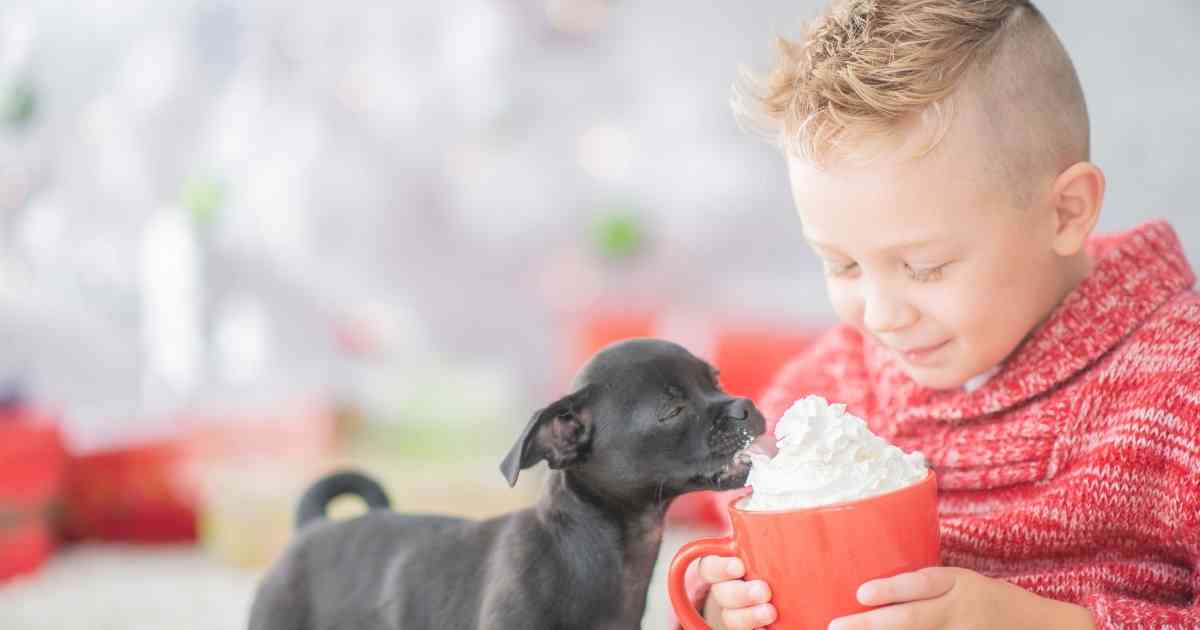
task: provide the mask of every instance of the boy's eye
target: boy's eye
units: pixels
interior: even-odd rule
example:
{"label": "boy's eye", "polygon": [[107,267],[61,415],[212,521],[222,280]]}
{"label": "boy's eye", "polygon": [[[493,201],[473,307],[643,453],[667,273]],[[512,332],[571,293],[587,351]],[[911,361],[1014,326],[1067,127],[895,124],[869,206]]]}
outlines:
{"label": "boy's eye", "polygon": [[839,277],[851,274],[859,265],[854,262],[843,263],[823,260],[824,269],[826,274],[833,277]]}
{"label": "boy's eye", "polygon": [[938,280],[942,277],[942,273],[948,263],[932,267],[915,267],[911,266],[906,263],[905,267],[912,279],[918,282],[932,282]]}

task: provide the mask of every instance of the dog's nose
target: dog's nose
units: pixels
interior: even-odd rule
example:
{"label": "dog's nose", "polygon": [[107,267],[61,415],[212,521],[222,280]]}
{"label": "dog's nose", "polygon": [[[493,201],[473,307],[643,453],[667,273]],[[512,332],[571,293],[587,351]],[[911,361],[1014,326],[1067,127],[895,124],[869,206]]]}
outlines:
{"label": "dog's nose", "polygon": [[729,418],[736,420],[744,420],[750,415],[749,406],[750,402],[742,398],[734,400],[727,408],[726,413]]}

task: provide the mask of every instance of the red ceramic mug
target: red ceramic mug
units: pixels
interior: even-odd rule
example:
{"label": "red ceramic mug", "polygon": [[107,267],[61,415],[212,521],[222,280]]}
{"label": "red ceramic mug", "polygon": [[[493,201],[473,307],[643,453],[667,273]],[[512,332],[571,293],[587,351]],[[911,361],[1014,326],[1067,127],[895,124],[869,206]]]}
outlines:
{"label": "red ceramic mug", "polygon": [[937,509],[936,477],[931,470],[920,482],[885,494],[825,506],[787,510],[749,511],[738,507],[742,497],[729,503],[733,537],[702,539],[685,544],[675,555],[668,572],[668,591],[673,609],[685,630],[705,630],[709,628],[687,597],[684,587],[684,575],[690,563],[706,555],[739,556],[746,569],[746,580],[764,579],[772,590],[772,602],[778,613],[776,622],[767,627],[773,630],[824,630],[833,619],[869,609],[856,600],[857,588],[865,582],[939,564],[940,542]]}

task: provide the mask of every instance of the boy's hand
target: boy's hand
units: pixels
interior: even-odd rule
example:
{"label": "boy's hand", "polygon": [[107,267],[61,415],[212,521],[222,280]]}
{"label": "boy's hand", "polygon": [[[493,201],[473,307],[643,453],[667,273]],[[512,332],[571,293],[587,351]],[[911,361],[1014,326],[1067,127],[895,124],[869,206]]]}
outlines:
{"label": "boy's hand", "polygon": [[865,583],[858,591],[858,599],[863,605],[884,607],[866,612],[841,618],[830,624],[829,630],[929,630],[947,628],[996,629],[1037,628],[1094,629],[1090,612],[1081,607],[1040,597],[1009,583],[987,577],[969,570],[945,567],[934,567]]}
{"label": "boy's hand", "polygon": [[728,630],[752,630],[772,623],[776,617],[776,611],[769,603],[771,592],[769,587],[763,580],[743,581],[745,570],[741,559],[716,556],[704,556],[697,564],[700,579],[711,585],[708,596],[706,611],[712,614],[714,604],[719,610],[720,620]]}

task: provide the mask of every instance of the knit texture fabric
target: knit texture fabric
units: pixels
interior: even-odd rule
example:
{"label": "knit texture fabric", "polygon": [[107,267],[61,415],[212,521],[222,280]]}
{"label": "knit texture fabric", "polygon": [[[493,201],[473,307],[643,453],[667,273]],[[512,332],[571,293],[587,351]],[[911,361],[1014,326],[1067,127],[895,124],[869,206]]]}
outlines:
{"label": "knit texture fabric", "polygon": [[1152,222],[1125,233],[1091,240],[1094,270],[977,390],[935,390],[922,387],[905,375],[891,352],[843,324],[829,332],[808,351],[785,366],[761,398],[760,407],[771,426],[796,399],[814,393],[845,404],[877,433],[906,451],[920,450],[938,475],[943,563],[1003,579],[1040,595],[1088,607],[1098,628],[1200,628],[1200,297],[1192,289],[1195,280],[1173,228],[1163,222]]}

